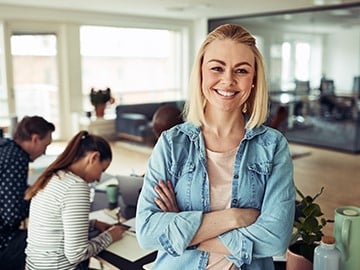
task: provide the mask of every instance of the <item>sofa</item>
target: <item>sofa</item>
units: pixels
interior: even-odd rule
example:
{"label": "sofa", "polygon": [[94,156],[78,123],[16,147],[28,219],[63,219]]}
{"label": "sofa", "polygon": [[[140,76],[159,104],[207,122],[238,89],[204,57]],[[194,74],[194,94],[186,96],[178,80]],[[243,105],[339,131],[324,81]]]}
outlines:
{"label": "sofa", "polygon": [[152,129],[152,119],[154,114],[158,108],[164,105],[173,105],[177,107],[182,110],[186,101],[181,100],[179,101],[170,101],[149,103],[131,104],[121,104],[116,107],[116,112],[115,127],[117,135],[121,138],[134,141],[141,142],[148,144],[153,144],[156,140],[155,134]]}

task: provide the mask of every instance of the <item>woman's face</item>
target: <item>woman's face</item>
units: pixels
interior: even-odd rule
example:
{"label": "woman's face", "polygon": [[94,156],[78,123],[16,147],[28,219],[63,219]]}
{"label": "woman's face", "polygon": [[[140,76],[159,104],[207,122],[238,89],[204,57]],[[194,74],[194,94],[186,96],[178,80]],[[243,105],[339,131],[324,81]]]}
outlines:
{"label": "woman's face", "polygon": [[248,98],[251,92],[255,74],[255,58],[253,53],[248,46],[240,43],[237,43],[229,39],[224,40],[216,40],[209,44],[205,52],[202,67],[202,90],[207,102],[207,106],[211,106],[217,109],[230,112],[232,111],[241,109]]}
{"label": "woman's face", "polygon": [[100,181],[101,176],[104,171],[108,168],[111,162],[110,160],[105,160],[101,161],[98,157],[94,157],[84,168],[84,174],[83,178],[86,182],[90,183],[98,181]]}

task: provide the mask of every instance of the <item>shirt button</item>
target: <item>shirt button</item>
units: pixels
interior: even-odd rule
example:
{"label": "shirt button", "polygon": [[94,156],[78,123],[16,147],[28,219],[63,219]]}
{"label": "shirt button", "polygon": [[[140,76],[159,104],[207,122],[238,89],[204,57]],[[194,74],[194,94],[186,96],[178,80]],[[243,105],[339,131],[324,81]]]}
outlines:
{"label": "shirt button", "polygon": [[234,174],[234,178],[237,179],[240,177],[236,174],[235,176]]}

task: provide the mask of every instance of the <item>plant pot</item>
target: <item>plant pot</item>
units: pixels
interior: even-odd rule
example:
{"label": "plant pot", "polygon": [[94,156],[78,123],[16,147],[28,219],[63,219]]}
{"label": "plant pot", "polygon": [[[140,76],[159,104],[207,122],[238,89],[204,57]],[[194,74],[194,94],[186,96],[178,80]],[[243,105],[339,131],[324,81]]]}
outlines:
{"label": "plant pot", "polygon": [[[300,255],[299,251],[300,249],[301,243],[295,243],[289,247],[287,251],[287,255],[286,270],[312,270],[313,268],[313,263],[308,259],[301,255]],[[316,247],[315,245],[314,248]]]}

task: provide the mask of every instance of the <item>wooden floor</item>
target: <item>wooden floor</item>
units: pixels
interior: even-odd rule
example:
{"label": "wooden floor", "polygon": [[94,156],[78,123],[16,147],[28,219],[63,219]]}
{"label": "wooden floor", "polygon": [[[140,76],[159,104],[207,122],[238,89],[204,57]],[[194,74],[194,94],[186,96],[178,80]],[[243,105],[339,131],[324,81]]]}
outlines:
{"label": "wooden floor", "polygon": [[[306,195],[315,195],[324,186],[324,192],[317,200],[322,209],[326,219],[334,219],[334,211],[338,206],[352,205],[360,207],[360,155],[351,154],[296,144],[289,144],[294,157],[294,178],[296,186]],[[113,174],[123,174],[128,175],[133,173],[142,175],[145,172],[148,158],[151,153],[151,148],[138,145],[131,143],[117,141],[111,143],[113,151],[113,161],[106,172]],[[48,149],[55,152],[60,150],[63,144],[53,143]],[[328,234],[332,234],[333,230],[333,224],[329,224],[324,228],[324,233]]]}
{"label": "wooden floor", "polygon": [[[297,158],[294,159],[294,178],[296,186],[301,190],[303,194],[315,195],[324,186],[324,192],[317,200],[321,207],[325,218],[330,219],[334,219],[334,211],[338,206],[352,205],[360,207],[360,155],[351,154],[300,145],[292,144],[290,146],[293,153],[305,153],[309,151],[310,155]],[[333,224],[328,224],[324,229],[324,233],[333,234]]]}

